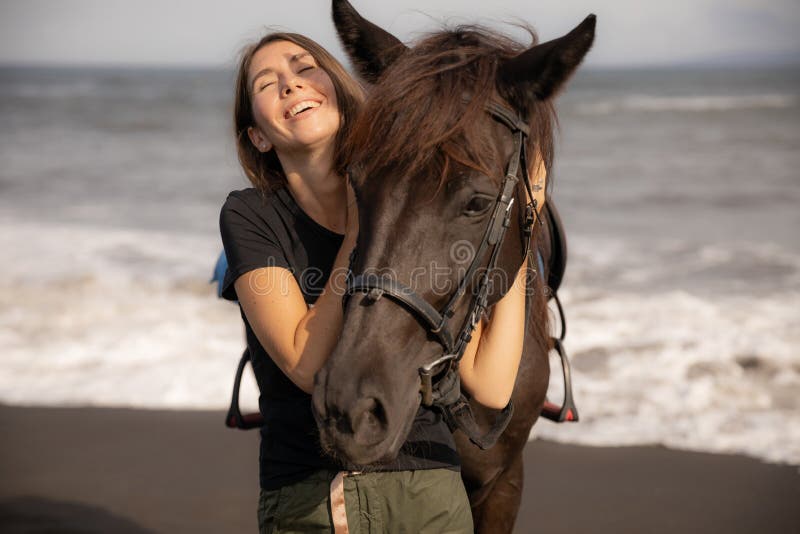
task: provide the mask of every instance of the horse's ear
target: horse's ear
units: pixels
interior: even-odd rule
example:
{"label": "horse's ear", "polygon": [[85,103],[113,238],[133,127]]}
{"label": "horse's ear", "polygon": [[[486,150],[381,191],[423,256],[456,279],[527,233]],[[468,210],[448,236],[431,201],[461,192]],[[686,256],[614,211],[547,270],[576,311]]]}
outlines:
{"label": "horse's ear", "polygon": [[394,36],[376,25],[363,18],[347,0],[332,0],[332,15],[340,39],[347,53],[363,79],[370,83],[375,83],[388,66],[407,50],[406,46]]}
{"label": "horse's ear", "polygon": [[519,55],[504,62],[499,68],[498,85],[512,94],[542,100],[549,98],[554,95],[575,70],[591,47],[594,39],[596,20],[595,14],[591,14],[573,30],[561,37],[532,47]]}

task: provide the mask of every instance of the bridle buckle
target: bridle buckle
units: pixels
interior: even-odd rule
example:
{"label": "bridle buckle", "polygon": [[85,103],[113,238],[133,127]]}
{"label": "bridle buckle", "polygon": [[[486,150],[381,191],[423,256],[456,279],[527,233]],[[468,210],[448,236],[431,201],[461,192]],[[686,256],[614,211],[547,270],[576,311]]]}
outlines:
{"label": "bridle buckle", "polygon": [[430,406],[434,403],[433,394],[433,377],[438,367],[444,363],[456,360],[458,354],[448,353],[433,361],[420,367],[419,372],[421,383],[420,389],[422,406]]}
{"label": "bridle buckle", "polygon": [[384,291],[381,289],[376,287],[372,287],[367,293],[365,297],[371,302],[375,302],[380,299],[383,295]]}

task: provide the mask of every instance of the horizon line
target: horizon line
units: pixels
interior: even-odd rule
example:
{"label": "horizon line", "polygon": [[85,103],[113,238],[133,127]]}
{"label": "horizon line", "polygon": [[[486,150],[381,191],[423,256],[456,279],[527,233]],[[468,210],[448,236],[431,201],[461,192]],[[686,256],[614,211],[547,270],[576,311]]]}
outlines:
{"label": "horizon line", "polygon": [[[113,70],[192,71],[226,71],[235,69],[235,64],[212,62],[161,63],[153,62],[58,62],[36,61],[0,61],[0,69],[4,69],[95,70]],[[662,63],[646,63],[642,62],[626,63],[619,63],[585,64],[581,66],[580,71],[618,71],[688,69],[707,68],[711,69],[718,68],[732,69],[743,68],[755,69],[760,68],[800,68],[800,59],[790,58],[733,61],[729,60],[703,60]]]}

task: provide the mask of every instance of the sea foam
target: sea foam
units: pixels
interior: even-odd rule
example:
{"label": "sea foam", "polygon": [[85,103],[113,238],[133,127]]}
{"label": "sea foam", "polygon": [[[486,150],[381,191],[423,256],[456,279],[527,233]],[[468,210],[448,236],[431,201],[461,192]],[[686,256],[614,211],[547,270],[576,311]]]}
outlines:
{"label": "sea foam", "polygon": [[797,96],[790,94],[769,93],[769,94],[737,95],[699,95],[685,96],[627,95],[621,98],[602,99],[576,105],[577,112],[588,115],[604,115],[621,111],[647,112],[656,113],[677,111],[682,112],[703,112],[726,111],[744,109],[783,109],[792,107],[797,104]]}
{"label": "sea foam", "polygon": [[[11,227],[5,222],[0,245],[17,253],[0,284],[0,343],[3,347],[0,401],[13,404],[123,406],[182,409],[224,409],[229,399],[235,367],[244,345],[239,307],[218,299],[208,281],[219,247],[219,239],[188,234],[92,227],[75,224],[18,223]],[[592,274],[603,277],[602,266],[611,266],[623,244],[576,237],[572,241],[572,267],[560,293],[568,318],[567,346],[573,362],[575,396],[581,416],[580,424],[556,425],[543,420],[535,426],[534,435],[575,443],[611,445],[658,443],[685,449],[743,453],[774,461],[800,464],[800,364],[796,347],[800,345],[800,293],[795,286],[757,298],[742,294],[700,294],[675,287],[642,292],[624,276],[603,287]],[[720,246],[696,256],[701,264],[718,261],[732,254]],[[253,410],[258,393],[250,376],[243,389],[244,405]],[[554,366],[551,397],[558,401],[559,374]]]}

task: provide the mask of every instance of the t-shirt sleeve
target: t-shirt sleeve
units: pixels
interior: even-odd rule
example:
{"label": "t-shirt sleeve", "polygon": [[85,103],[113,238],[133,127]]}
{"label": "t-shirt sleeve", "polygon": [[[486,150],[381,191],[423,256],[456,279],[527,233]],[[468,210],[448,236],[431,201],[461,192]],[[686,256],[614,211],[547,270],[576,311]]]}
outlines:
{"label": "t-shirt sleeve", "polygon": [[282,267],[290,269],[286,256],[278,241],[276,234],[263,218],[258,215],[246,202],[231,193],[220,211],[220,233],[228,263],[228,267],[222,282],[222,297],[228,300],[237,300],[234,283],[240,276],[252,270],[264,267]]}

